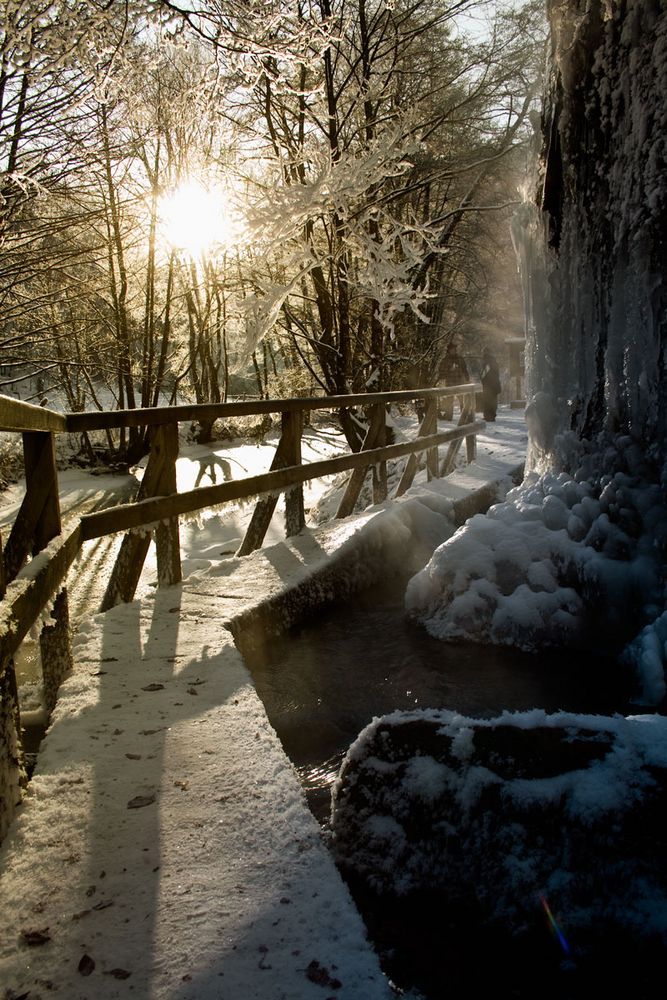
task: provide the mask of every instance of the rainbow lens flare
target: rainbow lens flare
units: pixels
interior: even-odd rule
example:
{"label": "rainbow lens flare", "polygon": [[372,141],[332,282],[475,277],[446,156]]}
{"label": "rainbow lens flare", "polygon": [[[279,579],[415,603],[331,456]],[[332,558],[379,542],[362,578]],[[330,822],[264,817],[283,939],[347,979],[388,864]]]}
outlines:
{"label": "rainbow lens flare", "polygon": [[564,953],[569,956],[570,952],[570,947],[553,914],[546,898],[542,893],[539,897],[552,932],[557,939],[562,948]]}

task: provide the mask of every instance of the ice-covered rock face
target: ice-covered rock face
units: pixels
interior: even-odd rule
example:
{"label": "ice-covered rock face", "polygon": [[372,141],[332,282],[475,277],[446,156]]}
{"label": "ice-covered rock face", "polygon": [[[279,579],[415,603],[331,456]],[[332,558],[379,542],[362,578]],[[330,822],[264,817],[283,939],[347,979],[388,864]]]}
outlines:
{"label": "ice-covered rock face", "polygon": [[667,547],[667,514],[662,491],[635,442],[629,436],[601,437],[591,444],[571,437],[558,443],[576,473],[534,473],[485,515],[476,515],[436,550],[427,566],[408,583],[405,607],[434,637],[513,645],[530,652],[545,646],[574,646],[620,653],[627,644],[623,657],[639,676],[638,702],[656,705],[665,695],[663,662],[666,658],[667,618],[665,611],[665,554]]}
{"label": "ice-covered rock face", "polygon": [[540,173],[534,188],[538,196],[527,200],[515,217],[514,232],[526,298],[527,328],[526,356],[528,396],[550,396],[552,423],[539,412],[529,451],[529,467],[543,472],[556,433],[569,430],[590,439],[603,430],[629,433],[667,455],[667,380],[664,374],[667,335],[667,255],[664,248],[667,219],[667,111],[667,5],[649,0],[634,0],[626,4],[565,2],[548,4],[552,31],[550,68],[544,109]]}

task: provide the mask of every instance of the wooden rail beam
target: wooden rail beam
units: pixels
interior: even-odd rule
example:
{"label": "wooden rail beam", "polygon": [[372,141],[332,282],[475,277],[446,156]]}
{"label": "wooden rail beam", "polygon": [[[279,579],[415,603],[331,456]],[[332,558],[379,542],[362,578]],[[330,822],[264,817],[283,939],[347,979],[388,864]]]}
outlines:
{"label": "wooden rail beam", "polygon": [[80,524],[83,540],[136,528],[144,528],[163,519],[230,501],[273,492],[280,492],[291,486],[322,476],[327,476],[379,461],[402,457],[414,451],[424,451],[468,434],[480,432],[486,425],[482,420],[471,424],[454,428],[413,441],[390,445],[370,451],[345,455],[300,466],[271,471],[257,476],[243,478],[168,496],[145,500],[132,504],[124,504],[83,515]]}
{"label": "wooden rail beam", "polygon": [[37,406],[0,394],[0,429],[8,431],[15,431],[24,432],[31,431],[54,432],[67,432],[67,417],[63,414],[44,407]]}
{"label": "wooden rail beam", "polygon": [[[130,410],[77,413],[65,414],[65,427],[60,428],[71,433],[120,427],[152,426],[177,422],[214,420],[239,416],[315,410],[334,410],[345,408],[370,406],[380,403],[410,402],[419,399],[446,397],[481,391],[481,383],[469,383],[459,386],[443,387],[345,395],[242,401],[213,404],[192,404],[164,407],[153,407]],[[2,429],[2,414],[0,410],[0,429]]]}

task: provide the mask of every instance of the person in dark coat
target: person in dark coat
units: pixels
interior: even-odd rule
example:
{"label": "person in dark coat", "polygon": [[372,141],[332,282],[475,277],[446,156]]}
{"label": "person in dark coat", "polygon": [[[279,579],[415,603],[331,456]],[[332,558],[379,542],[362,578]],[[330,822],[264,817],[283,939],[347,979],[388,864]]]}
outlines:
{"label": "person in dark coat", "polygon": [[501,384],[498,363],[490,350],[486,347],[482,356],[483,363],[480,375],[480,381],[482,385],[482,406],[484,421],[496,421],[498,398],[501,391]]}
{"label": "person in dark coat", "polygon": [[[457,344],[453,341],[447,347],[445,355],[440,363],[438,371],[438,386],[448,386],[464,384],[471,380],[465,360],[458,352]],[[442,399],[440,415],[444,420],[453,420],[454,396]]]}

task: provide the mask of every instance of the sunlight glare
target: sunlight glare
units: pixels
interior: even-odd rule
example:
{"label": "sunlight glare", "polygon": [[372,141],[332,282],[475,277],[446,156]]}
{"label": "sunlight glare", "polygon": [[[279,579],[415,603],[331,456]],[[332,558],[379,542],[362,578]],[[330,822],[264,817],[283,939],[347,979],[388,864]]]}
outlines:
{"label": "sunlight glare", "polygon": [[159,217],[164,238],[173,248],[194,257],[205,256],[225,251],[238,242],[242,232],[241,216],[230,205],[228,195],[221,186],[206,186],[198,180],[189,179],[161,197],[159,205]]}

